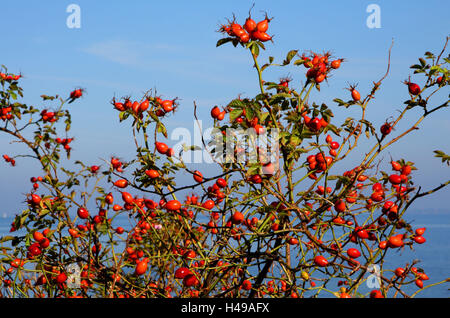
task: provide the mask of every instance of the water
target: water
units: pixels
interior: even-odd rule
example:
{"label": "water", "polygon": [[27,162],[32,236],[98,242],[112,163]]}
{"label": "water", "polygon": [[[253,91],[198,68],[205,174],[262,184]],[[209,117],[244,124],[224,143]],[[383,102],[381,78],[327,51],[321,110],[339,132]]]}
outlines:
{"label": "water", "polygon": [[[406,216],[407,221],[412,221],[413,229],[422,227],[426,227],[425,237],[427,242],[421,245],[415,244],[414,250],[405,249],[397,261],[393,259],[387,263],[388,267],[395,269],[396,267],[404,265],[404,262],[410,262],[416,258],[422,261],[415,266],[424,269],[425,273],[430,277],[430,280],[424,282],[424,285],[432,284],[443,280],[450,277],[450,246],[448,240],[448,235],[450,232],[450,214],[411,214]],[[424,290],[417,295],[421,297],[450,297],[450,284],[449,282]],[[415,292],[417,287],[413,284],[408,290]]]}
{"label": "water", "polygon": [[[404,267],[406,263],[410,263],[417,258],[421,261],[415,266],[424,269],[425,273],[431,278],[425,282],[425,286],[438,282],[450,277],[450,246],[448,242],[448,235],[450,232],[450,214],[439,214],[411,213],[406,216],[407,221],[412,222],[413,229],[422,227],[426,227],[425,237],[427,242],[421,245],[415,244],[414,250],[406,249],[402,251],[390,250],[384,268],[393,270],[398,267]],[[446,298],[450,297],[450,284],[449,282],[423,290],[416,297],[439,298]],[[8,235],[12,218],[0,218],[0,236]],[[404,290],[407,294],[411,294],[419,289],[413,284],[405,286]],[[125,218],[121,223],[123,224],[116,223],[117,226],[129,227],[129,224]],[[363,284],[361,289],[361,293],[365,293],[371,291]],[[390,277],[390,275],[385,276]]]}

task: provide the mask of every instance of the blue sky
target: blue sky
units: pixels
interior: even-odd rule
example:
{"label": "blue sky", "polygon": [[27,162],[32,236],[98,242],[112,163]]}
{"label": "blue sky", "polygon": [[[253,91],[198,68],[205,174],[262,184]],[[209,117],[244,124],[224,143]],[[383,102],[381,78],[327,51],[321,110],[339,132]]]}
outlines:
{"label": "blue sky", "polygon": [[[401,82],[411,74],[408,68],[426,51],[439,52],[449,31],[448,14],[450,7],[449,1],[320,1],[158,1],[38,1],[7,1],[2,4],[2,16],[0,64],[4,64],[13,72],[22,72],[24,76],[25,102],[41,107],[40,94],[66,94],[78,86],[86,88],[86,95],[71,107],[73,118],[72,134],[77,138],[74,144],[73,159],[82,159],[93,164],[114,154],[130,159],[134,153],[131,134],[127,125],[118,125],[117,112],[113,111],[109,102],[113,96],[131,95],[139,99],[146,90],[154,88],[165,97],[179,97],[181,102],[180,110],[170,121],[168,128],[183,127],[194,130],[194,123],[185,118],[192,118],[193,100],[197,102],[204,125],[210,124],[209,109],[214,105],[224,105],[239,94],[251,96],[258,92],[257,80],[248,51],[228,45],[216,49],[215,44],[220,37],[216,30],[233,12],[243,23],[251,6],[255,2],[252,14],[255,19],[262,18],[264,10],[274,17],[268,33],[275,35],[273,44],[269,42],[260,59],[265,60],[270,55],[281,61],[290,49],[323,51],[330,50],[338,57],[344,57],[346,61],[330,80],[330,85],[323,85],[321,93],[313,93],[312,99],[319,103],[325,102],[335,110],[336,122],[357,114],[337,109],[332,101],[335,97],[348,98],[347,83],[356,83],[363,96],[385,72],[388,48],[394,38],[390,75],[385,81],[368,114],[377,126],[399,109],[408,97],[405,87]],[[421,130],[398,144],[397,149],[389,152],[394,158],[401,156],[415,162],[420,171],[415,172],[416,181],[428,189],[449,178],[449,170],[433,157],[432,151],[438,149],[449,153],[450,115],[447,109],[425,123]],[[2,213],[16,213],[17,202],[28,189],[26,182],[36,166],[22,159],[18,163],[21,169],[13,169],[2,163],[0,167],[0,178],[10,182],[0,182],[0,193],[7,198]],[[277,69],[268,73],[266,80],[275,80],[289,74],[294,80],[291,84],[297,88],[304,79],[304,68],[292,67]],[[415,209],[445,209],[450,190],[445,190],[416,204]],[[81,29],[70,29],[66,26],[67,6],[73,2],[81,7]],[[373,3],[381,7],[381,29],[368,29],[366,7]],[[0,149],[18,149],[16,145],[8,146],[8,139],[0,135]],[[410,121],[420,113],[411,111]]]}

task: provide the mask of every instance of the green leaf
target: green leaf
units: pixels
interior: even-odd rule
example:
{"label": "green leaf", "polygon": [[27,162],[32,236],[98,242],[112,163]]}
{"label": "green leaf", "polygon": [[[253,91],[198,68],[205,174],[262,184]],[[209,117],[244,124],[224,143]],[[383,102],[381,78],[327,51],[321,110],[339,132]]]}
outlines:
{"label": "green leaf", "polygon": [[11,236],[5,236],[0,238],[0,243],[4,243],[4,242],[13,240],[17,237]]}
{"label": "green leaf", "polygon": [[158,117],[155,113],[150,111],[150,113],[149,111],[150,116],[154,121],[159,122],[159,118]]}
{"label": "green leaf", "polygon": [[49,213],[50,211],[47,209],[41,209],[38,214],[40,217],[41,217]]}
{"label": "green leaf", "polygon": [[234,108],[239,108],[244,109],[242,108],[246,105],[245,104],[242,100],[238,99],[235,99],[231,101],[228,105],[229,107]]}
{"label": "green leaf", "polygon": [[167,129],[166,129],[165,125],[160,122],[157,125],[157,132],[159,132],[163,134],[166,138],[168,137],[167,133]]}
{"label": "green leaf", "polygon": [[217,41],[219,42],[216,43],[216,47],[218,47],[233,40],[233,38],[229,37],[227,38],[223,38]]}
{"label": "green leaf", "polygon": [[265,112],[261,114],[260,113],[260,118],[261,122],[264,122],[269,115],[269,112]]}
{"label": "green leaf", "polygon": [[340,136],[340,133],[341,129],[339,129],[334,125],[329,123],[325,128],[326,131],[330,130],[331,131],[335,134],[335,135]]}
{"label": "green leaf", "polygon": [[299,59],[295,61],[294,62],[293,64],[297,66],[299,65],[303,65],[306,61],[307,60]]}
{"label": "green leaf", "polygon": [[242,115],[243,111],[242,109],[236,109],[231,111],[229,117],[230,115],[230,121],[233,122],[234,120]]}
{"label": "green leaf", "polygon": [[247,171],[248,176],[249,175],[253,175],[254,174],[259,173],[260,165],[258,164],[254,164],[256,165],[252,165]]}
{"label": "green leaf", "polygon": [[119,114],[119,120],[122,121],[128,118],[129,117],[129,113],[125,111],[121,112]]}
{"label": "green leaf", "polygon": [[246,119],[250,121],[255,117],[256,117],[255,111],[250,107],[247,107],[246,110]]}
{"label": "green leaf", "polygon": [[447,163],[447,165],[450,165],[450,155],[445,154],[444,152],[439,150],[435,150],[434,153],[436,154],[435,157],[440,158],[441,158],[441,159],[443,163]]}
{"label": "green leaf", "polygon": [[437,66],[432,66],[430,69],[429,75],[431,75],[429,76],[433,75],[438,72],[439,73],[444,73],[444,71],[441,67]]}
{"label": "green leaf", "polygon": [[424,53],[426,54],[424,54],[427,59],[433,59],[435,58],[434,54],[428,51],[426,52]]}
{"label": "green leaf", "polygon": [[259,47],[256,43],[258,42],[253,42],[253,43],[250,48],[252,54],[256,57],[260,56],[259,55]]}
{"label": "green leaf", "polygon": [[283,101],[284,99],[292,97],[291,96],[291,95],[287,93],[278,93],[280,94],[273,95],[270,100],[269,103],[271,105],[277,104]]}
{"label": "green leaf", "polygon": [[57,98],[58,96],[59,95],[54,96],[43,95],[39,96],[45,101],[46,100],[53,100]]}
{"label": "green leaf", "polygon": [[426,61],[422,58],[419,58],[419,61],[423,68],[426,64]]}
{"label": "green leaf", "polygon": [[296,147],[301,144],[302,140],[302,139],[297,136],[293,135],[290,138],[290,139],[289,143],[294,147]]}
{"label": "green leaf", "polygon": [[298,50],[293,50],[289,51],[287,55],[285,60],[283,61],[283,65],[287,65],[290,64],[290,63],[292,59],[298,52]]}
{"label": "green leaf", "polygon": [[265,47],[263,43],[259,41],[254,42],[260,47],[261,47],[261,49],[265,50]]}
{"label": "green leaf", "polygon": [[265,82],[264,84],[267,88],[268,89],[275,89],[273,88],[278,89],[280,86],[280,84],[272,82]]}
{"label": "green leaf", "polygon": [[345,102],[341,99],[337,98],[333,99],[333,101],[339,104],[337,105],[339,106],[343,106],[348,107],[349,105],[349,103]]}

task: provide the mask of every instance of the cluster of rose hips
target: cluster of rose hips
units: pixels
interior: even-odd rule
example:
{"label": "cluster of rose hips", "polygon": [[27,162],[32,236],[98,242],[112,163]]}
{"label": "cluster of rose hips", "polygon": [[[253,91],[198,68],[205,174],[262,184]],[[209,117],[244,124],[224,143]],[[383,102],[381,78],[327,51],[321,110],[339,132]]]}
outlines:
{"label": "cluster of rose hips", "polygon": [[[394,174],[390,175],[388,180],[399,193],[402,193],[408,189],[405,187],[399,185],[408,181],[408,176],[411,172],[412,168],[410,165],[404,164],[403,165],[396,161],[391,161],[393,171],[399,171],[400,175]],[[356,227],[350,236],[350,240],[356,244],[357,239],[368,239],[373,241],[377,239],[373,232],[376,228],[376,224],[371,224],[364,227]],[[379,249],[404,247],[405,243],[406,234],[397,234],[390,237],[388,240],[379,242]],[[382,184],[378,182],[373,184],[372,188],[373,192],[367,202],[367,208],[370,208],[373,202],[380,202],[384,200],[385,194],[385,190]],[[382,207],[382,213],[387,216],[389,220],[394,221],[398,218],[398,205],[391,201],[385,201]],[[426,241],[423,235],[425,228],[416,229],[415,235],[409,237],[419,244],[422,244]],[[357,195],[356,191],[352,191],[347,195],[346,200],[349,203],[353,203],[357,200]],[[345,202],[342,200],[338,200],[335,205],[336,211],[341,212],[345,211]],[[351,178],[355,177],[355,174],[360,172],[360,168],[358,167],[344,173],[343,175]],[[350,225],[339,216],[333,219],[333,223]],[[386,221],[382,215],[378,219],[378,224],[382,226],[386,225]],[[322,194],[326,191],[331,193],[331,188],[325,190],[323,187],[315,192]],[[357,180],[361,182],[366,181],[368,176],[360,175]],[[356,188],[362,188],[363,186],[360,182]]]}
{"label": "cluster of rose hips", "polygon": [[58,137],[58,138],[55,139],[55,141],[57,144],[61,144],[67,152],[70,152],[71,148],[69,144],[75,139],[73,138],[64,138],[62,139]]}
{"label": "cluster of rose hips", "polygon": [[406,187],[401,185],[403,184],[407,185],[408,181],[408,177],[410,174],[413,168],[411,165],[405,164],[403,165],[396,161],[391,161],[392,169],[393,170],[399,172],[399,174],[391,174],[388,178],[389,182],[391,183],[393,187],[396,191],[399,197],[400,197],[409,189]]}
{"label": "cluster of rose hips", "polygon": [[112,157],[110,161],[112,168],[118,172],[121,173],[123,172],[122,165],[123,167],[123,164],[118,158]]}
{"label": "cluster of rose hips", "polygon": [[[261,296],[263,296],[267,294],[272,295],[280,295],[285,293],[287,289],[287,284],[283,279],[280,283],[281,287],[274,283],[276,282],[273,280],[269,280],[271,281],[268,281],[264,289],[264,290],[261,291]],[[243,286],[240,287],[243,289],[245,289],[243,284]]]}
{"label": "cluster of rose hips", "polygon": [[39,255],[42,253],[42,249],[45,249],[49,247],[50,243],[49,237],[51,237],[51,234],[49,229],[45,229],[42,233],[38,231],[33,232],[33,237],[35,241],[35,242],[28,247],[28,258],[34,258],[34,257]]}
{"label": "cluster of rose hips", "polygon": [[237,24],[234,20],[227,25],[222,26],[219,31],[237,39],[242,43],[248,43],[249,41],[258,40],[264,42],[272,40],[272,36],[267,33],[269,25],[270,19],[266,16],[264,19],[258,22],[256,22],[249,16],[243,25]]}
{"label": "cluster of rose hips", "polygon": [[[181,267],[177,268],[174,275],[176,279],[182,280],[182,285],[188,288],[197,286],[201,283],[198,279],[198,275],[194,269],[201,268],[205,267],[205,261],[203,260],[192,262],[191,268],[185,267]],[[243,276],[244,272],[242,268],[234,268],[230,263],[219,260],[215,262],[214,267],[226,277],[233,272],[236,271],[238,276]],[[251,282],[245,279],[241,287],[242,289],[247,290],[251,290]],[[199,295],[198,290],[189,289],[188,291],[190,297],[198,297]],[[224,285],[221,290],[225,291],[227,289]]]}
{"label": "cluster of rose hips", "polygon": [[[137,208],[142,211],[146,207],[148,212],[142,212],[141,215],[149,215],[151,218],[157,215],[151,212],[159,206],[161,209],[165,209],[170,212],[187,212],[185,216],[193,216],[192,210],[188,212],[186,208],[183,208],[180,202],[176,200],[168,200],[170,201],[161,200],[159,204],[149,199],[137,198],[133,197],[129,192],[121,191],[122,199],[124,202],[124,209],[129,210]],[[130,258],[136,263],[135,274],[139,276],[144,274],[147,270],[147,266],[148,260],[144,259],[140,260],[142,252],[130,249],[128,252]],[[150,224],[142,219],[133,230],[132,237],[137,241],[143,240],[141,234],[145,234],[150,228]],[[187,197],[186,204],[194,204],[210,211],[215,205],[214,201],[207,200],[201,204],[196,196]],[[86,219],[89,218],[89,213],[86,209],[81,207],[77,212],[78,216],[82,219]],[[194,250],[186,250],[183,254],[184,258],[192,259],[196,257]],[[220,189],[226,187],[226,180],[219,178],[214,185]],[[114,199],[110,192],[105,198],[105,202],[113,205]],[[202,173],[195,173],[194,178],[199,182],[203,181]],[[124,179],[124,183],[119,185],[116,180],[115,185],[121,188],[125,188],[128,184]],[[123,228],[118,227],[115,231],[119,234],[124,232]],[[195,285],[188,282],[189,283],[184,284],[188,287]]]}
{"label": "cluster of rose hips", "polygon": [[[149,199],[140,199],[134,198],[127,192],[122,192],[122,198],[125,203],[124,207],[126,210],[130,210],[136,207],[140,208],[144,208],[144,206],[151,210],[158,207],[157,203]],[[170,200],[166,202],[165,200],[161,200],[159,203],[160,208],[165,209],[169,211],[176,212],[182,210],[181,203],[177,200]],[[200,206],[205,209],[210,210],[215,207],[215,203],[211,200],[207,200],[202,203],[198,202],[197,197],[192,197],[189,202],[196,205]],[[114,182],[114,186],[124,190],[128,185],[128,181],[124,179],[120,179]],[[119,210],[122,210],[121,206]]]}
{"label": "cluster of rose hips", "polygon": [[136,101],[132,101],[128,98],[125,98],[123,102],[117,102],[113,98],[112,104],[114,105],[115,109],[122,112],[128,110],[132,110],[134,114],[138,115],[142,115],[143,112],[147,111],[150,106],[150,102],[154,103],[156,107],[155,115],[162,117],[171,112],[175,110],[177,106],[176,102],[176,98],[172,100],[166,99],[164,100],[159,97],[146,97],[140,102]]}
{"label": "cluster of rose hips", "polygon": [[345,59],[340,59],[330,60],[331,55],[328,51],[325,54],[311,53],[310,56],[302,55],[303,64],[308,70],[305,76],[310,80],[314,80],[315,83],[320,83],[324,81],[328,76],[329,72],[333,69],[338,69],[341,63]]}
{"label": "cluster of rose hips", "polygon": [[156,142],[155,145],[156,150],[161,154],[163,154],[169,157],[173,156],[174,154],[174,150],[173,148],[169,148],[166,143],[160,142]]}
{"label": "cluster of rose hips", "polygon": [[10,165],[15,166],[16,163],[14,158],[9,157],[7,154],[4,154],[3,157],[6,162],[12,164]]}
{"label": "cluster of rose hips", "polygon": [[221,178],[220,178],[215,181],[217,182],[207,188],[208,196],[212,198],[216,198],[216,202],[219,203],[221,203],[225,197],[225,194],[221,190],[227,186],[227,183],[225,179]]}
{"label": "cluster of rose hips", "polygon": [[50,112],[46,109],[43,109],[40,114],[44,122],[48,122],[52,123],[58,120],[58,118],[55,112]]}
{"label": "cluster of rose hips", "polygon": [[[81,224],[77,225],[78,230],[82,232],[86,232],[89,230],[93,230],[95,225],[103,223],[104,221],[108,221],[108,224],[111,220],[110,219],[106,220],[106,209],[100,208],[97,214],[90,219],[90,212],[84,207],[79,207],[77,210],[77,215],[80,220],[87,220],[86,224]],[[75,238],[79,237],[80,233],[74,229],[69,229],[68,231],[71,236]],[[101,248],[101,244],[95,244],[93,251],[98,252]],[[90,222],[92,219],[92,223]]]}
{"label": "cluster of rose hips", "polygon": [[[406,234],[397,234],[392,236],[386,241],[380,241],[378,245],[380,249],[393,248],[399,248],[404,246],[405,244],[404,239],[407,238]],[[422,236],[425,230],[425,228],[421,228],[416,230],[415,235],[411,236],[415,243],[420,244],[422,244],[426,242],[425,238]]]}
{"label": "cluster of rose hips", "polygon": [[412,273],[414,277],[415,283],[418,288],[423,288],[423,281],[428,280],[429,280],[429,276],[422,271],[419,271],[416,267],[412,266],[411,268],[407,269],[400,267],[396,268],[394,272],[394,273],[397,278],[397,279],[401,279],[402,281],[407,278],[408,275]]}
{"label": "cluster of rose hips", "polygon": [[330,136],[332,135],[327,135],[326,137],[326,141],[329,147],[330,148],[329,153],[332,157],[336,157],[337,153],[337,151],[335,150],[339,149],[340,145],[338,142],[332,140],[334,139]]}
{"label": "cluster of rose hips", "polygon": [[311,131],[315,132],[319,132],[320,130],[328,125],[328,123],[324,118],[320,118],[316,117],[310,118],[311,117],[307,116],[307,112],[304,112],[302,115],[305,124]]}
{"label": "cluster of rose hips", "polygon": [[265,128],[260,123],[259,125],[259,120],[256,116],[250,120],[247,119],[246,115],[246,111],[244,108],[241,115],[235,119],[235,122],[245,127],[250,127],[254,129],[254,131],[257,135],[261,135],[265,133]]}
{"label": "cluster of rose hips", "polygon": [[155,204],[155,202],[149,199],[134,197],[128,192],[122,190],[121,195],[124,204],[123,208],[126,210],[131,210],[135,208],[139,211],[139,214],[145,214],[144,209],[145,208],[153,208]]}
{"label": "cluster of rose hips", "polygon": [[386,241],[380,241],[380,243],[378,245],[379,248],[383,250],[387,248],[396,248],[401,247],[405,245],[405,243],[403,240],[405,236],[402,234],[397,234],[392,236]]}
{"label": "cluster of rose hips", "polygon": [[[47,274],[46,275],[42,275],[37,279],[36,286],[44,285],[50,282],[54,282],[59,290],[59,295],[56,296],[56,298],[60,297],[75,298],[83,298],[82,296],[75,293],[71,295],[64,290],[67,288],[67,281],[68,277],[66,273],[60,270],[57,266],[52,266],[45,263],[44,267]],[[93,285],[91,279],[95,277],[93,271],[97,270],[94,263],[92,261],[90,265],[84,265],[80,274],[81,281],[80,282],[80,288],[85,290]],[[37,297],[45,297],[45,293],[40,296]],[[88,269],[92,272],[88,274]],[[46,280],[50,277],[50,281]]]}
{"label": "cluster of rose hips", "polygon": [[42,182],[43,180],[44,179],[40,176],[38,177],[32,177],[31,176],[30,181],[33,185],[33,189],[36,190],[40,187],[39,186],[38,182]]}
{"label": "cluster of rose hips", "polygon": [[185,287],[192,287],[196,286],[200,283],[197,277],[196,273],[185,267],[179,267],[175,272],[175,278],[177,279],[181,279]]}
{"label": "cluster of rose hips", "polygon": [[[27,202],[30,206],[30,207],[34,209],[40,207],[41,202],[44,202],[46,205],[51,206],[56,205],[54,204],[61,200],[57,197],[51,198],[49,197],[43,198],[37,194],[33,193],[31,193],[27,195],[29,196]],[[41,179],[43,178],[39,177],[35,180],[43,180]]]}
{"label": "cluster of rose hips", "polygon": [[155,97],[155,102],[158,108],[157,107],[156,114],[157,116],[162,117],[171,112],[175,110],[177,106],[176,103],[176,98],[172,100],[166,99],[164,100],[159,97]]}
{"label": "cluster of rose hips", "polygon": [[333,160],[334,159],[330,156],[325,156],[320,152],[314,155],[309,155],[307,158],[308,167],[311,172],[312,170],[312,173],[308,176],[312,179],[316,179],[317,177],[316,173],[321,173],[325,171],[332,164]]}
{"label": "cluster of rose hips", "polygon": [[113,100],[113,104],[114,106],[117,110],[122,112],[128,110],[132,110],[135,114],[139,114],[145,111],[149,108],[150,103],[148,99],[146,99],[141,102],[136,101],[132,101],[128,98],[127,98],[122,102],[115,102],[114,98]]}
{"label": "cluster of rose hips", "polygon": [[[129,193],[125,191],[121,191],[121,196],[124,203],[123,207],[118,204],[114,204],[114,198],[111,192],[105,196],[105,201],[108,205],[112,205],[113,211],[130,210],[136,209],[138,213],[142,216],[147,214],[151,217],[155,217],[156,215],[154,211],[158,206],[157,203],[150,199],[134,197]],[[127,181],[122,179],[115,182],[115,185],[120,188],[124,188],[129,185]],[[119,235],[123,233],[123,229],[119,227],[116,231]],[[141,222],[136,227],[146,228],[147,226]],[[125,181],[125,185],[118,185],[118,181]],[[162,205],[165,203],[161,202],[159,203]],[[144,210],[147,209],[147,211]]]}
{"label": "cluster of rose hips", "polygon": [[[227,182],[226,180],[222,178],[218,178],[215,183],[211,186],[208,187],[207,190],[208,197],[213,198],[217,198],[216,203],[221,203],[225,197],[225,195],[222,191],[226,186],[227,188]],[[193,174],[193,179],[198,183],[202,183],[204,180],[203,175],[200,171],[196,170]]]}
{"label": "cluster of rose hips", "polygon": [[385,190],[382,184],[378,182],[377,182],[372,185],[372,191],[370,198],[367,203],[368,207],[370,207],[373,202],[380,202],[384,200],[385,196]]}
{"label": "cluster of rose hips", "polygon": [[130,262],[139,263],[140,261],[144,261],[144,259],[140,260],[144,256],[144,252],[143,250],[139,250],[130,246],[126,248],[127,258],[128,256],[127,260]]}
{"label": "cluster of rose hips", "polygon": [[213,119],[217,119],[219,121],[223,120],[226,114],[226,110],[221,111],[219,107],[218,106],[214,106],[211,110],[211,116]]}
{"label": "cluster of rose hips", "polygon": [[14,81],[18,81],[21,77],[21,75],[10,74],[6,74],[2,72],[0,72],[0,77],[1,79],[9,82]]}
{"label": "cluster of rose hips", "polygon": [[12,111],[12,107],[10,106],[6,106],[8,107],[1,107],[0,110],[0,119],[3,121],[9,120],[13,118],[13,114],[10,112]]}
{"label": "cluster of rose hips", "polygon": [[252,183],[255,184],[261,184],[263,180],[263,177],[267,179],[273,176],[275,172],[275,166],[272,162],[268,161],[266,162],[264,157],[261,156],[260,151],[261,150],[257,149],[258,155],[260,156],[261,170],[262,175],[258,173],[248,176],[247,181]]}
{"label": "cluster of rose hips", "polygon": [[[355,223],[351,220],[346,220],[340,216],[337,216],[333,218],[332,222],[338,224],[344,225],[351,226]],[[350,238],[354,237],[355,235],[360,238],[369,238],[367,237],[369,236],[365,237],[360,236],[360,232],[366,234],[367,234],[367,231],[361,228],[355,228],[355,230],[350,236]],[[327,189],[327,192],[331,192],[331,189]],[[355,242],[354,240],[351,241]]]}
{"label": "cluster of rose hips", "polygon": [[[14,270],[14,269],[21,268],[25,265],[25,260],[17,258],[15,258],[10,262],[10,266],[12,266],[8,269],[6,271],[7,274],[12,274]],[[6,281],[5,279],[4,281]]]}

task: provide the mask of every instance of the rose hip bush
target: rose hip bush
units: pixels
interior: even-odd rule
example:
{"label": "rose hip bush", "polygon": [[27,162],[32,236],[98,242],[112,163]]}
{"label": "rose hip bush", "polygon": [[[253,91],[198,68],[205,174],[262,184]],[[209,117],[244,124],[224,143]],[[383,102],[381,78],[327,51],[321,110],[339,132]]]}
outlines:
{"label": "rose hip bush", "polygon": [[[308,95],[326,82],[332,86],[330,75],[345,67],[345,60],[327,53],[289,51],[281,63],[276,64],[272,56],[263,64],[259,54],[272,39],[268,32],[271,20],[268,16],[257,22],[250,15],[241,26],[234,18],[219,28],[222,37],[216,45],[230,44],[249,51],[258,79],[259,94],[253,97],[237,97],[224,106],[215,106],[205,115],[213,117],[216,132],[208,150],[220,174],[207,176],[205,171],[193,170],[168,144],[164,121],[169,120],[180,106],[177,98],[159,96],[150,91],[142,96],[113,98],[111,102],[122,124],[130,124],[137,154],[129,162],[117,157],[107,158],[96,166],[74,161],[74,171],[61,165],[61,160],[70,157],[74,137],[70,133],[71,118],[69,110],[84,93],[83,89],[76,89],[67,97],[41,95],[43,107],[22,104],[21,75],[12,74],[4,65],[1,70],[0,131],[28,148],[28,153],[15,155],[2,148],[4,164],[15,166],[37,159],[42,169],[31,177],[31,187],[26,196],[26,209],[16,215],[9,234],[1,238],[0,293],[2,297],[195,297],[380,297],[414,296],[422,289],[445,281],[427,285],[427,270],[416,267],[416,262],[399,263],[397,268],[386,268],[385,259],[396,260],[400,251],[426,243],[426,229],[409,224],[404,217],[413,201],[447,186],[450,181],[444,180],[436,188],[423,191],[412,182],[416,169],[411,158],[394,158],[389,162],[375,160],[399,140],[417,129],[423,120],[435,112],[446,110],[449,100],[437,101],[435,93],[447,88],[449,82],[447,44],[436,54],[428,52],[413,66],[407,80],[398,87],[399,95],[405,98],[401,112],[380,125],[370,122],[365,113],[389,72],[389,59],[386,73],[365,96],[353,84],[331,107],[311,102]],[[271,81],[262,77],[267,68],[295,65],[303,78],[297,90],[290,77]],[[357,149],[362,134],[372,143],[369,152],[359,155],[359,164],[342,171],[334,166]],[[341,124],[334,122],[333,112],[349,110],[359,118],[348,118]],[[253,142],[270,131],[276,132],[276,138],[266,140],[271,152]],[[397,125],[414,108],[416,119],[403,131]],[[379,285],[363,294],[360,290],[372,277],[379,277]],[[192,182],[186,186],[177,181],[181,172],[190,175]],[[440,150],[435,155],[448,165],[450,157]],[[417,291],[407,295],[403,286],[417,284]],[[247,142],[238,139],[236,131],[244,131]],[[186,146],[182,152],[199,151],[197,146]],[[197,109],[194,105],[193,120],[198,120]]]}

